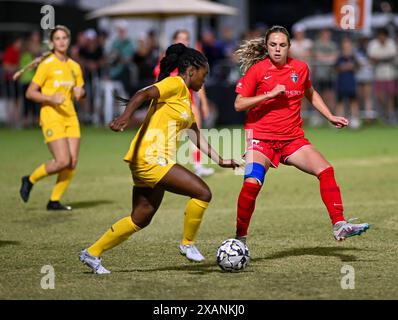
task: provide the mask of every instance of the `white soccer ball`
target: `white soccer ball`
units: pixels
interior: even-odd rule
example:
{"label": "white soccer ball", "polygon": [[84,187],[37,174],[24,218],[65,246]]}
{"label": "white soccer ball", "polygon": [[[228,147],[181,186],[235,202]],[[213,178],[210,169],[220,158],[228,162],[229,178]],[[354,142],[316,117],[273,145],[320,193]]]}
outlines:
{"label": "white soccer ball", "polygon": [[250,260],[249,250],[247,246],[241,241],[236,239],[228,239],[223,241],[217,251],[217,263],[222,270],[226,271],[230,271],[230,272],[243,270],[246,267]]}

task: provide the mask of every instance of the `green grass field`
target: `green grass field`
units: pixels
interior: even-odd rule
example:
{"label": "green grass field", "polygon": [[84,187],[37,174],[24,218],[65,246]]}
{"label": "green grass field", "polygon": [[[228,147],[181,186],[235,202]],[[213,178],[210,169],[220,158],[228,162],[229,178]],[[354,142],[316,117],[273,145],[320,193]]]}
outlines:
{"label": "green grass field", "polygon": [[[320,198],[317,179],[284,165],[266,175],[266,184],[260,195],[250,229],[249,245],[252,261],[244,273],[223,273],[215,263],[215,253],[221,241],[234,235],[236,201],[241,185],[242,178],[228,170],[217,168],[217,173],[206,180],[213,192],[213,200],[205,216],[198,238],[198,246],[207,259],[204,263],[197,264],[191,263],[178,253],[177,247],[182,233],[183,209],[187,198],[168,194],[151,225],[118,247],[104,254],[104,265],[112,271],[112,275],[100,276],[94,275],[78,261],[78,252],[96,239],[118,219],[129,214],[131,207],[131,180],[129,170],[122,158],[129,144],[132,133],[115,134],[105,129],[82,128],[83,137],[77,175],[62,200],[76,208],[71,212],[47,212],[45,208],[55,177],[50,177],[38,183],[32,191],[29,203],[24,204],[19,197],[20,178],[50,157],[39,129],[23,131],[0,129],[0,299],[280,299],[398,299],[398,168],[398,129],[378,126],[355,131],[339,131],[329,128],[307,129],[307,136],[334,165],[338,182],[341,188],[347,217],[356,217],[371,224],[371,229],[364,235],[339,243],[333,239],[328,215]],[[55,290],[43,290],[40,285],[43,275],[40,269],[45,265],[52,265],[55,271]],[[342,290],[341,284],[343,265],[351,265],[355,271],[355,289]]]}

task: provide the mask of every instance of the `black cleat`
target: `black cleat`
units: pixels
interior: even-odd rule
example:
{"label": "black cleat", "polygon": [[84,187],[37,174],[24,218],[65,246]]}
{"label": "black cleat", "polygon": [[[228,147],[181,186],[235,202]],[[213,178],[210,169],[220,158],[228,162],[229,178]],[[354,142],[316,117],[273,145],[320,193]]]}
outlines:
{"label": "black cleat", "polygon": [[71,206],[67,206],[62,204],[58,201],[52,201],[50,200],[47,205],[47,210],[58,211],[71,211],[72,209],[72,207]]}
{"label": "black cleat", "polygon": [[29,176],[23,176],[21,180],[22,182],[20,190],[20,195],[23,201],[26,202],[28,201],[31,190],[33,186],[33,185],[29,180]]}

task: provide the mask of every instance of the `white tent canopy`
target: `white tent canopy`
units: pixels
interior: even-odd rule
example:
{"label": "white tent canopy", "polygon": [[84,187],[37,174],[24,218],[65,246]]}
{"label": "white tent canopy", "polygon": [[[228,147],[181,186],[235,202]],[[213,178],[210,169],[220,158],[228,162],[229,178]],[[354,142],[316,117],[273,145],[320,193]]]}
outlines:
{"label": "white tent canopy", "polygon": [[217,15],[237,15],[238,13],[236,8],[229,6],[203,0],[130,0],[96,10],[95,10],[87,15],[87,19],[91,19],[101,17],[129,17],[154,18],[163,19],[171,17],[185,16],[190,15],[196,16]]}

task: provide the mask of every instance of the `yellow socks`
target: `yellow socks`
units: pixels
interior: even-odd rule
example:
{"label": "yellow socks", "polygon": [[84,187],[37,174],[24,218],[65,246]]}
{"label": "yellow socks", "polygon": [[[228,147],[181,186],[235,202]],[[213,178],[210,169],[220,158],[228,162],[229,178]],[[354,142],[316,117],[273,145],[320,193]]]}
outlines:
{"label": "yellow socks", "polygon": [[98,257],[105,251],[110,249],[116,246],[126,240],[134,233],[140,230],[141,228],[134,224],[130,216],[129,216],[120,220],[113,225],[109,230],[104,233],[104,235],[91,246],[88,249],[88,253],[93,256]]}
{"label": "yellow socks", "polygon": [[188,202],[185,210],[184,225],[183,239],[181,244],[183,245],[192,244],[194,241],[199,228],[201,223],[204,212],[210,203],[195,199],[190,199]]}
{"label": "yellow socks", "polygon": [[33,171],[33,172],[29,177],[29,181],[33,184],[34,184],[43,178],[49,175],[46,171],[45,166],[45,164],[43,164],[41,165]]}
{"label": "yellow socks", "polygon": [[50,199],[52,201],[59,201],[69,185],[75,173],[75,170],[71,169],[65,169],[58,173],[58,175],[56,185],[54,186]]}

